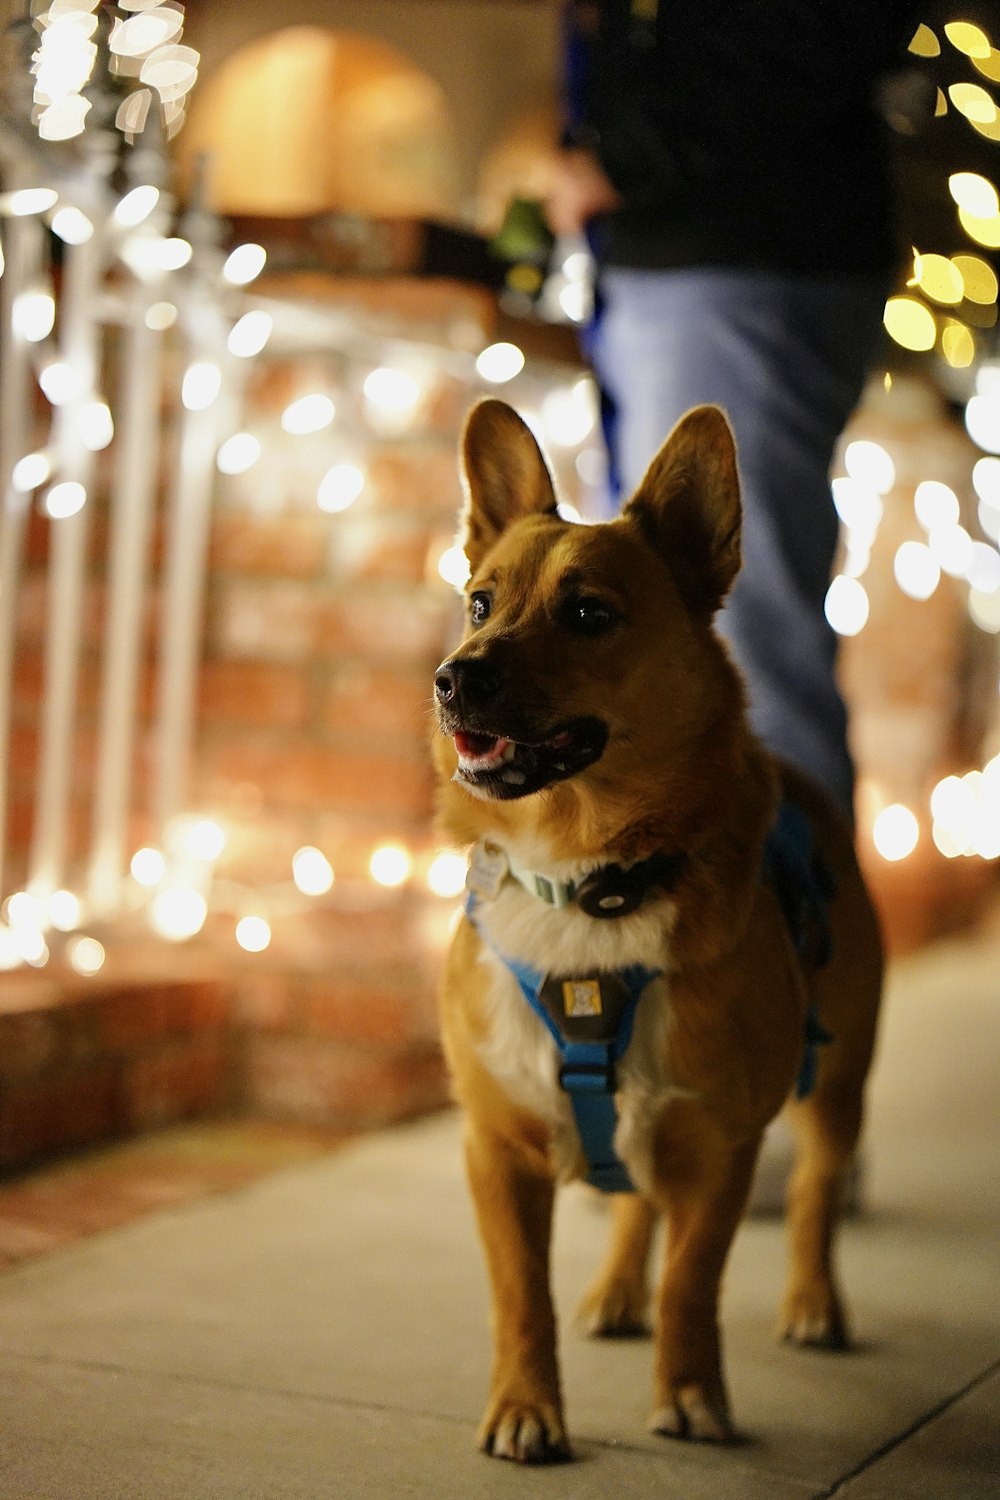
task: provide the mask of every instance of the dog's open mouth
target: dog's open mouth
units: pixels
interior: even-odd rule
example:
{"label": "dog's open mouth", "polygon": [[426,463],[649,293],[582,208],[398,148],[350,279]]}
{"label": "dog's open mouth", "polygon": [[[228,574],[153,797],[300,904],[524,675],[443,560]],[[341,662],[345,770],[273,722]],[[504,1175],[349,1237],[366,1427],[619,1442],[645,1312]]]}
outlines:
{"label": "dog's open mouth", "polygon": [[466,729],[454,730],[453,738],[458,757],[456,779],[473,791],[486,796],[509,799],[529,795],[556,781],[575,775],[600,758],[607,742],[607,728],[599,719],[588,717],[572,720],[544,739],[528,741]]}

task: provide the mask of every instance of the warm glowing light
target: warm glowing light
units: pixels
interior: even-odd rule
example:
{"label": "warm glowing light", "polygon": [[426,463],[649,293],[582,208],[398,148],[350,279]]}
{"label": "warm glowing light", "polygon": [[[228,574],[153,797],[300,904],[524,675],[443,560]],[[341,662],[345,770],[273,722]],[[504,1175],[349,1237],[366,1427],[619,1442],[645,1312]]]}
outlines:
{"label": "warm glowing light", "polygon": [[52,486],[43,499],[43,509],[53,519],[65,519],[81,511],[86,503],[87,495],[85,487],[77,481],[64,481]]}
{"label": "warm glowing light", "polygon": [[599,418],[596,388],[591,380],[583,378],[567,389],[557,389],[546,395],[542,405],[542,421],[547,440],[560,447],[576,447],[583,443],[595,429]]}
{"label": "warm glowing light", "polygon": [[958,51],[971,58],[988,57],[991,51],[991,44],[989,38],[981,28],[969,22],[963,21],[955,21],[945,24],[944,29],[945,35],[949,41]]}
{"label": "warm glowing light", "polygon": [[35,452],[24,456],[14,465],[11,476],[11,481],[15,490],[20,493],[27,493],[45,483],[51,472],[51,461],[45,452]]}
{"label": "warm glowing light", "polygon": [[870,607],[867,592],[857,579],[840,574],[833,579],[826,594],[824,609],[827,620],[835,632],[842,636],[853,636],[858,634],[868,620]]}
{"label": "warm glowing light", "polygon": [[943,331],[942,338],[942,352],[947,362],[952,368],[961,369],[967,368],[973,363],[975,356],[975,340],[969,328],[956,321],[950,321]]}
{"label": "warm glowing light", "polygon": [[159,885],[166,873],[167,863],[163,853],[158,849],[146,846],[136,851],[130,862],[130,868],[133,879],[140,885],[149,888]]}
{"label": "warm glowing light", "polygon": [[36,290],[22,293],[14,298],[11,313],[13,330],[25,341],[32,343],[42,342],[51,333],[55,320],[55,302],[53,296],[47,291]]}
{"label": "warm glowing light", "polygon": [[910,856],[919,841],[919,824],[913,812],[902,803],[894,803],[882,809],[875,819],[872,829],[872,837],[877,851],[886,861],[895,862]]}
{"label": "warm glowing light", "polygon": [[316,393],[303,396],[292,402],[284,411],[281,418],[281,425],[284,431],[292,435],[303,435],[319,431],[330,425],[335,415],[335,407],[333,401],[326,395]]}
{"label": "warm glowing light", "polygon": [[987,506],[1000,509],[1000,458],[992,457],[984,457],[977,461],[972,470],[972,482],[977,495]]}
{"label": "warm glowing light", "polygon": [[516,377],[525,366],[525,356],[519,347],[512,343],[503,341],[492,344],[482,351],[476,361],[476,369],[481,378],[493,384],[505,383]]}
{"label": "warm glowing light", "polygon": [[998,277],[992,266],[984,258],[974,255],[960,254],[952,257],[952,262],[962,277],[964,297],[977,305],[990,306],[998,300]]}
{"label": "warm glowing light", "polygon": [[258,439],[251,434],[243,432],[232,435],[219,448],[216,459],[217,466],[220,472],[229,475],[236,475],[246,472],[260,457],[261,445]]}
{"label": "warm glowing light", "polygon": [[165,238],[150,233],[129,237],[123,244],[121,250],[121,256],[137,275],[179,270],[190,262],[193,252],[192,244],[180,237]]}
{"label": "warm glowing light", "polygon": [[464,890],[467,869],[467,860],[463,855],[451,852],[441,852],[432,862],[427,871],[427,884],[432,893],[443,898],[455,898]]}
{"label": "warm glowing light", "polygon": [[925,24],[921,23],[909,45],[908,51],[915,55],[923,57],[934,57],[940,55],[940,43],[934,32]]}
{"label": "warm glowing light", "polygon": [[995,547],[983,542],[974,540],[971,545],[971,556],[963,575],[973,589],[981,595],[991,595],[1000,591],[1000,554]]}
{"label": "warm glowing light", "polygon": [[346,510],[359,498],[365,486],[365,475],[362,469],[354,463],[343,462],[332,466],[322,478],[317,491],[317,504],[324,512],[335,513]]}
{"label": "warm glowing light", "polygon": [[91,101],[79,95],[68,95],[55,101],[40,113],[37,120],[37,128],[40,139],[56,142],[69,140],[81,134],[85,128],[86,118],[92,107]]}
{"label": "warm glowing light", "polygon": [[136,227],[147,219],[156,207],[160,194],[158,188],[150,184],[142,184],[133,188],[122,197],[115,209],[112,217],[119,225],[129,228]]}
{"label": "warm glowing light", "polygon": [[416,379],[406,371],[388,367],[379,367],[369,373],[364,382],[364,395],[371,404],[383,413],[400,416],[413,411],[420,401],[421,389]]}
{"label": "warm glowing light", "polygon": [[225,846],[225,833],[221,826],[213,820],[192,815],[182,815],[171,820],[165,831],[167,847],[198,861],[209,863],[219,858]]}
{"label": "warm glowing light", "polygon": [[273,329],[273,320],[270,314],[260,309],[254,309],[244,314],[233,327],[228,338],[228,349],[234,355],[241,358],[250,358],[261,352],[268,342]]}
{"label": "warm glowing light", "polygon": [[973,56],[972,61],[974,66],[980,73],[993,81],[1000,81],[1000,51],[991,47],[989,54]]}
{"label": "warm glowing light", "polygon": [[263,951],[270,944],[272,935],[270,926],[264,918],[254,915],[246,915],[236,923],[235,933],[237,944],[247,952],[255,953]]}
{"label": "warm glowing light", "polygon": [[218,366],[209,361],[196,361],[189,366],[183,377],[181,395],[183,406],[190,411],[202,411],[210,407],[219,395],[222,382],[222,375]]}
{"label": "warm glowing light", "polygon": [[965,425],[970,436],[980,448],[989,453],[1000,454],[1000,385],[972,396],[966,405],[965,414]]}
{"label": "warm glowing light", "polygon": [[329,892],[335,880],[333,867],[322,851],[313,846],[305,846],[296,851],[292,859],[292,869],[294,882],[299,891],[308,896],[319,896]]}
{"label": "warm glowing light", "polygon": [[14,929],[41,929],[45,919],[45,913],[41,903],[35,896],[26,891],[16,891],[6,900],[4,912],[8,924]]}
{"label": "warm glowing light", "polygon": [[173,40],[183,30],[183,13],[164,5],[158,5],[114,24],[108,43],[111,52],[123,57],[140,58]]}
{"label": "warm glowing light", "polygon": [[956,109],[972,123],[978,125],[992,125],[997,119],[997,108],[990,94],[978,84],[966,82],[961,82],[948,87],[948,95]]}
{"label": "warm glowing light", "polygon": [[263,271],[267,258],[267,252],[261,245],[249,243],[237,247],[231,252],[224,264],[222,273],[224,278],[231,284],[243,286],[255,280]]}
{"label": "warm glowing light", "polygon": [[176,323],[178,315],[176,305],[166,301],[160,301],[150,305],[146,312],[144,320],[146,327],[152,331],[161,332],[167,330]]}
{"label": "warm glowing light", "polygon": [[201,929],[207,917],[207,902],[201,893],[192,889],[180,888],[169,888],[157,894],[150,905],[150,919],[155,931],[161,936],[172,941],[182,941],[196,935]]}
{"label": "warm glowing light", "polygon": [[950,525],[934,526],[928,534],[928,547],[944,573],[957,578],[965,577],[973,558],[973,545],[971,535],[958,523]]}
{"label": "warm glowing light", "polygon": [[930,480],[919,482],[914,493],[914,508],[917,519],[926,532],[938,527],[954,525],[958,523],[960,515],[960,505],[956,494],[951,488],[942,482]]}
{"label": "warm glowing light", "polygon": [[54,207],[58,200],[58,193],[55,189],[45,188],[32,188],[16,190],[0,198],[0,209],[15,217],[25,217],[43,213]]}
{"label": "warm glowing light", "polygon": [[914,260],[914,275],[911,284],[919,287],[922,292],[933,300],[945,305],[956,305],[963,300],[964,287],[961,273],[951,260],[940,254],[916,254]]}
{"label": "warm glowing light", "polygon": [[898,548],[894,558],[894,575],[902,592],[913,599],[924,600],[930,598],[936,589],[940,580],[940,566],[931,551],[925,544],[914,541],[906,541]]}
{"label": "warm glowing light", "polygon": [[100,971],[106,960],[106,952],[104,947],[97,939],[86,936],[80,936],[69,945],[67,951],[70,964],[77,973],[85,977],[93,975]]}
{"label": "warm glowing light", "polygon": [[442,579],[457,590],[462,591],[468,581],[470,574],[470,564],[461,545],[455,544],[445,549],[438,558],[437,571]]}
{"label": "warm glowing light", "polygon": [[83,404],[78,414],[78,428],[82,442],[88,451],[95,452],[102,451],[109,446],[114,436],[114,423],[110,409],[104,400],[94,400]]}
{"label": "warm glowing light", "polygon": [[80,245],[90,240],[94,233],[94,226],[90,219],[80,210],[72,206],[66,206],[58,210],[52,217],[51,226],[54,233],[65,243],[71,245]]}
{"label": "warm glowing light", "polygon": [[994,185],[991,181],[980,174],[971,172],[958,172],[950,175],[948,180],[949,192],[959,208],[975,218],[992,219],[1000,212],[1000,198]]}
{"label": "warm glowing light", "polygon": [[1000,634],[1000,592],[984,593],[974,588],[969,590],[968,603],[968,612],[973,621],[980,629],[989,634]]}
{"label": "warm glowing light", "polygon": [[960,207],[958,215],[962,227],[970,238],[986,248],[1000,248],[1000,215],[986,216],[977,216]]}
{"label": "warm glowing light", "polygon": [[38,384],[52,406],[64,406],[74,400],[80,392],[80,372],[75,366],[66,361],[57,360],[49,363],[38,373]]}
{"label": "warm glowing light", "polygon": [[884,325],[891,338],[902,347],[915,351],[926,351],[933,348],[937,334],[936,322],[933,313],[921,302],[913,298],[900,295],[888,299],[885,305],[883,319]]}
{"label": "warm glowing light", "polygon": [[62,932],[71,932],[79,925],[81,917],[81,903],[74,893],[64,888],[53,892],[49,897],[47,903],[48,917],[52,926]]}
{"label": "warm glowing light", "polygon": [[390,842],[379,846],[373,851],[369,864],[369,868],[372,879],[377,883],[386,887],[399,887],[406,883],[412,871],[412,858],[408,850],[401,844]]}
{"label": "warm glowing light", "polygon": [[852,478],[838,477],[833,480],[831,486],[835,508],[840,519],[849,532],[870,537],[877,531],[883,515],[883,501],[876,490]]}
{"label": "warm glowing light", "polygon": [[180,99],[193,87],[198,75],[199,53],[190,47],[173,43],[158,48],[144,61],[140,70],[140,81],[157,90],[165,106]]}

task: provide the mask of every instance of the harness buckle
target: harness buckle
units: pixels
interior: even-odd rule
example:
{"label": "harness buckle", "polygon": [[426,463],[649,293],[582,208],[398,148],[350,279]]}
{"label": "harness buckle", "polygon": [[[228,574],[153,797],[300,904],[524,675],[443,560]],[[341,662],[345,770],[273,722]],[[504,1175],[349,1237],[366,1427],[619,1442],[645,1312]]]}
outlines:
{"label": "harness buckle", "polygon": [[617,1088],[615,1062],[609,1058],[605,1063],[563,1062],[560,1066],[558,1076],[560,1086],[567,1092],[585,1092],[614,1094]]}

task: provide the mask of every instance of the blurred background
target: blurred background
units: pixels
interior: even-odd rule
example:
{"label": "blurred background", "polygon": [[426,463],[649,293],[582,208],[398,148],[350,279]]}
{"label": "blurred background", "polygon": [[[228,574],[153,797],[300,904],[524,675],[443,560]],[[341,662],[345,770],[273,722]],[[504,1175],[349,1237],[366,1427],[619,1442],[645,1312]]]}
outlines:
{"label": "blurred background", "polygon": [[[273,0],[266,8],[209,0],[6,4],[0,161],[2,518],[0,568],[0,1170],[184,1118],[232,1112],[340,1133],[432,1109],[447,1100],[435,1020],[435,977],[464,875],[464,853],[437,845],[427,747],[431,674],[459,627],[456,440],[471,401],[498,392],[525,413],[550,456],[565,504],[585,519],[598,513],[605,475],[596,397],[577,339],[590,307],[589,260],[581,243],[548,241],[537,225],[558,131],[559,12],[552,0]],[[1000,349],[996,327],[1000,226],[1000,12],[995,4],[931,5],[882,101],[896,144],[901,259],[878,366],[831,476],[844,539],[826,608],[839,634],[859,769],[859,842],[893,954],[913,953],[947,932],[994,927],[1000,826]]]}

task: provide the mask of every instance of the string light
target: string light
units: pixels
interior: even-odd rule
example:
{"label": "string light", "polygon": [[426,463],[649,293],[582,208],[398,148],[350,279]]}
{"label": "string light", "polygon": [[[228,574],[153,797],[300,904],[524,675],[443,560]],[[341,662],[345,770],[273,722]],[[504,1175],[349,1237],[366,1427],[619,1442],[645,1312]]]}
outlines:
{"label": "string light", "polygon": [[73,969],[82,976],[89,977],[99,972],[106,960],[106,950],[99,940],[86,936],[80,936],[68,945],[67,952],[69,961]]}
{"label": "string light", "polygon": [[447,851],[437,855],[431,863],[427,872],[427,884],[432,893],[443,898],[453,898],[459,895],[464,889],[468,865],[465,856]]}
{"label": "string light", "polygon": [[877,816],[872,827],[872,838],[878,852],[887,861],[896,862],[908,857],[916,848],[919,838],[919,824],[912,810],[903,804],[895,803],[882,809]]}
{"label": "string light", "polygon": [[369,868],[372,879],[379,885],[390,888],[402,886],[409,880],[412,870],[412,858],[408,850],[401,844],[394,842],[388,842],[377,846],[370,857]]}
{"label": "string light", "polygon": [[296,851],[292,860],[293,879],[298,890],[305,895],[312,896],[323,895],[332,888],[334,881],[334,869],[322,851],[313,846],[305,846]]}
{"label": "string light", "polygon": [[266,250],[260,244],[248,243],[235,248],[228,256],[222,269],[223,278],[232,285],[245,286],[257,279],[264,269],[267,258]]}
{"label": "string light", "polygon": [[233,435],[222,444],[218,451],[216,461],[219,472],[228,475],[239,475],[249,470],[261,455],[261,444],[255,436],[244,431]]}
{"label": "string light", "polygon": [[256,915],[246,915],[236,924],[235,933],[236,940],[240,947],[251,953],[260,953],[270,945],[272,935],[270,926],[264,918]]}
{"label": "string light", "polygon": [[335,415],[335,407],[333,401],[326,395],[319,393],[313,393],[298,398],[287,406],[281,416],[281,425],[284,431],[291,435],[304,435],[321,431],[332,423]]}
{"label": "string light", "polygon": [[481,378],[492,384],[503,384],[515,378],[525,367],[525,357],[521,349],[513,343],[502,341],[490,345],[478,355],[475,368]]}
{"label": "string light", "polygon": [[330,513],[335,513],[347,510],[360,496],[365,486],[365,474],[356,464],[344,462],[335,465],[328,470],[320,482],[317,492],[317,503],[320,509]]}

